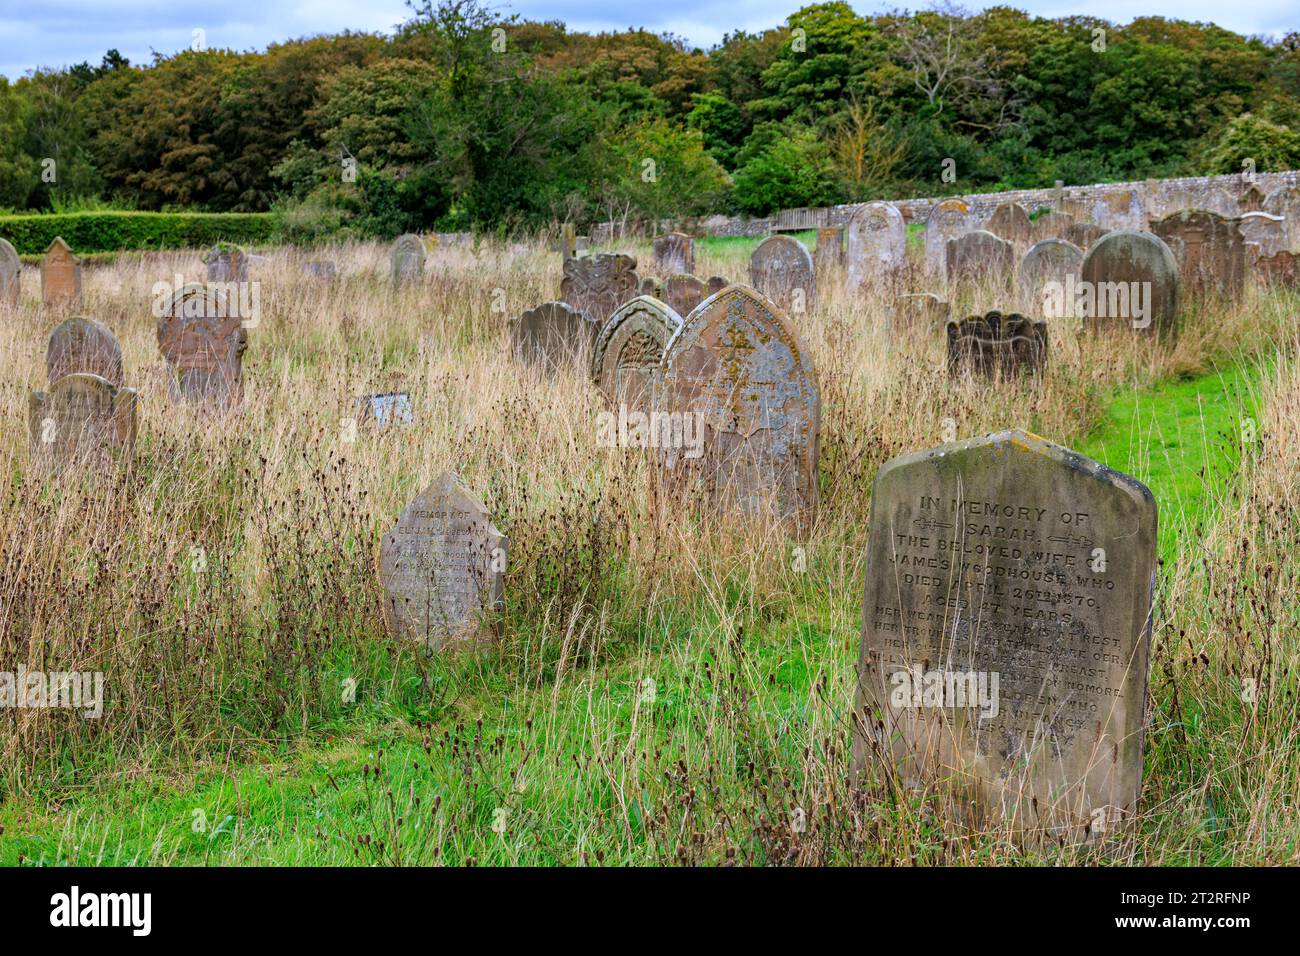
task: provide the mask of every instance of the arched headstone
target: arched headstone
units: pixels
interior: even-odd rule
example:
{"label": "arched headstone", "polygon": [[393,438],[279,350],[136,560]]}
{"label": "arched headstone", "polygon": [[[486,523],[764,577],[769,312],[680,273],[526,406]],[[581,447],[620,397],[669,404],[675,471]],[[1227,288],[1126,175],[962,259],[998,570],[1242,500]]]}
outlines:
{"label": "arched headstone", "polygon": [[687,315],[710,294],[705,281],[693,275],[678,274],[669,277],[663,282],[662,299],[679,317]]}
{"label": "arched headstone", "polygon": [[850,289],[859,289],[864,283],[891,279],[906,263],[906,230],[902,213],[892,204],[872,201],[853,214],[847,229],[847,278]]}
{"label": "arched headstone", "polygon": [[991,278],[995,285],[1009,285],[1015,260],[1015,248],[1012,243],[984,230],[975,230],[948,241],[947,252],[947,280],[950,285]]}
{"label": "arched headstone", "polygon": [[1030,242],[1032,231],[1032,225],[1028,213],[1020,204],[1014,202],[1000,203],[995,209],[985,229],[1002,239],[1022,246]]}
{"label": "arched headstone", "polygon": [[1073,279],[1075,283],[1080,279],[1084,252],[1078,247],[1064,239],[1046,239],[1035,244],[1027,251],[1017,270],[1017,289],[1022,309],[1034,315],[1041,314],[1044,287],[1049,282],[1064,286]]}
{"label": "arched headstone", "polygon": [[611,405],[616,407],[625,406],[630,409],[646,410],[650,407],[667,343],[682,325],[682,317],[667,304],[649,296],[638,296],[615,311],[601,331],[592,358],[592,377]]}
{"label": "arched headstone", "polygon": [[925,234],[925,258],[927,270],[934,275],[943,275],[946,267],[947,242],[967,231],[969,224],[970,208],[962,199],[948,198],[935,205],[926,221]]}
{"label": "arched headstone", "polygon": [[48,342],[46,358],[47,380],[52,384],[67,375],[75,373],[90,373],[102,378],[118,389],[123,385],[123,361],[121,348],[113,332],[100,322],[84,317],[74,317],[63,322],[52,332]]}
{"label": "arched headstone", "polygon": [[785,235],[768,236],[758,245],[750,256],[749,271],[751,286],[787,313],[796,316],[810,313],[816,308],[816,289],[815,270],[811,255],[805,246],[795,238]]}
{"label": "arched headstone", "polygon": [[390,267],[392,279],[396,284],[419,281],[423,276],[426,259],[426,250],[423,242],[418,235],[406,234],[395,240],[390,250]]}
{"label": "arched headstone", "polygon": [[17,306],[19,301],[21,278],[21,261],[14,247],[6,240],[0,238],[0,305]]}
{"label": "arched headstone", "polygon": [[176,291],[157,320],[158,343],[169,369],[169,396],[176,403],[201,403],[221,407],[235,406],[243,400],[242,358],[248,342],[248,334],[236,309],[221,292],[192,283]]}
{"label": "arched headstone", "polygon": [[129,464],[133,456],[136,428],[137,393],[133,390],[121,388],[94,374],[74,373],[60,378],[45,392],[36,391],[29,394],[29,431],[31,454],[35,466],[75,467],[91,473],[122,462]]}
{"label": "arched headstone", "polygon": [[1069,311],[1063,314],[1079,315],[1088,329],[1130,329],[1152,333],[1173,331],[1180,298],[1179,268],[1170,249],[1157,235],[1120,231],[1106,234],[1086,252],[1081,270],[1083,287],[1076,302],[1063,304]]}
{"label": "arched headstone", "polygon": [[590,360],[600,326],[586,314],[562,302],[549,302],[527,311],[510,321],[511,350],[517,360],[550,372],[566,367],[586,368]]}

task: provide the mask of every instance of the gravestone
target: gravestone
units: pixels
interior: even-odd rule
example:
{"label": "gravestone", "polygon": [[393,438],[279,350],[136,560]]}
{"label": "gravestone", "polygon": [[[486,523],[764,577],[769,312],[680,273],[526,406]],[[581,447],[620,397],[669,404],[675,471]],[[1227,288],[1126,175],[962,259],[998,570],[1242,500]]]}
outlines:
{"label": "gravestone", "polygon": [[307,262],[304,269],[305,273],[315,278],[328,280],[336,278],[337,272],[337,267],[335,262],[331,260],[315,260]]}
{"label": "gravestone", "polygon": [[75,373],[91,373],[103,379],[116,388],[123,386],[123,361],[121,347],[110,329],[97,321],[82,317],[74,317],[63,322],[52,332],[47,345],[46,365],[48,382],[52,384],[67,375]]}
{"label": "gravestone", "polygon": [[872,201],[853,214],[847,229],[847,280],[850,289],[858,289],[868,282],[887,281],[897,275],[906,263],[906,231],[902,213],[892,204]]}
{"label": "gravestone", "polygon": [[662,360],[667,343],[682,325],[682,316],[667,304],[649,296],[639,296],[617,309],[600,332],[592,357],[592,378],[612,406],[645,411],[651,406]]}
{"label": "gravestone", "polygon": [[752,287],[789,315],[800,316],[810,313],[816,309],[816,285],[814,264],[806,247],[795,238],[785,235],[773,235],[761,241],[750,256],[749,274]]}
{"label": "gravestone", "polygon": [[1248,258],[1252,259],[1259,256],[1271,256],[1286,248],[1285,220],[1281,217],[1266,212],[1259,211],[1244,213],[1240,218],[1239,229],[1247,249]]}
{"label": "gravestone", "polygon": [[1241,213],[1264,211],[1264,203],[1266,196],[1262,189],[1256,184],[1252,183],[1238,195],[1238,208]]}
{"label": "gravestone", "polygon": [[877,474],[872,497],[852,761],[858,775],[883,758],[906,787],[944,780],[979,818],[1000,818],[1022,833],[1074,839],[1106,832],[1135,810],[1141,785],[1152,603],[1156,571],[1156,503],[1148,489],[1136,480],[1037,436],[1010,430],[906,455],[888,461]]}
{"label": "gravestone", "polygon": [[41,264],[42,297],[45,307],[79,309],[82,304],[82,287],[81,264],[62,237],[56,237],[47,249]]}
{"label": "gravestone", "polygon": [[133,456],[136,428],[137,393],[131,389],[119,388],[95,374],[74,373],[60,378],[45,392],[36,391],[29,394],[29,438],[33,464],[38,467],[76,467],[92,473],[118,463],[129,464]]}
{"label": "gravestone", "polygon": [[175,293],[157,322],[158,343],[169,369],[169,395],[175,403],[200,403],[226,407],[237,405],[242,401],[242,359],[249,337],[236,309],[220,291],[197,284],[189,284]]}
{"label": "gravestone", "polygon": [[1005,315],[995,310],[983,316],[973,316],[960,321],[952,320],[947,325],[947,365],[950,376],[979,375],[990,378],[1009,378],[1024,374],[1039,374],[1044,370],[1047,358],[1047,325],[1045,321],[1032,321],[1023,315],[1014,313]]}
{"label": "gravestone", "polygon": [[1013,244],[985,230],[975,230],[948,241],[947,254],[947,280],[950,285],[989,279],[997,286],[1010,284],[1015,258],[1015,248]]}
{"label": "gravestone", "polygon": [[717,276],[712,276],[707,280],[706,287],[707,294],[711,295],[727,287],[729,284],[728,280],[723,277]]}
{"label": "gravestone", "polygon": [[846,265],[845,244],[845,229],[841,227],[824,227],[817,230],[816,244],[813,251],[814,271],[820,282],[831,281],[843,273]]}
{"label": "gravestone", "polygon": [[222,244],[211,248],[204,259],[207,269],[207,278],[209,282],[243,282],[249,279],[249,258],[243,249],[236,246]]}
{"label": "gravestone", "polygon": [[695,264],[694,239],[682,233],[671,233],[657,237],[653,240],[654,272],[662,277],[677,273],[693,273]]}
{"label": "gravestone", "polygon": [[664,281],[662,300],[679,316],[686,316],[702,301],[710,294],[705,281],[693,275],[678,274],[669,277]]}
{"label": "gravestone", "polygon": [[750,516],[770,515],[801,531],[809,526],[816,511],[820,400],[811,360],[793,324],[775,304],[748,286],[733,285],[710,297],[688,317],[666,347],[654,407],[689,418],[704,435],[699,457],[692,460],[679,449],[670,449],[666,464],[684,477],[701,477],[722,510]]}
{"label": "gravestone", "polygon": [[588,315],[563,302],[549,302],[521,314],[510,322],[511,351],[517,360],[550,373],[568,367],[586,368],[590,361],[596,338],[600,331],[600,325]]}
{"label": "gravestone", "polygon": [[418,235],[404,234],[395,241],[390,250],[390,262],[391,276],[394,283],[399,285],[408,282],[418,282],[423,276],[426,259],[425,245]]}
{"label": "gravestone", "polygon": [[1152,231],[1170,248],[1179,267],[1180,280],[1184,293],[1194,296],[1219,295],[1235,298],[1242,291],[1246,270],[1246,252],[1238,218],[1225,218],[1207,210],[1184,210],[1153,223]]}
{"label": "gravestone", "polygon": [[504,575],[508,540],[496,529],[484,505],[451,472],[444,472],[411,502],[401,514],[395,526],[383,536],[380,552],[380,578],[384,593],[383,609],[386,626],[394,633],[423,642],[432,651],[468,644],[489,636],[493,630],[489,617],[504,606]]}
{"label": "gravestone", "polygon": [[1154,333],[1173,331],[1181,294],[1178,266],[1170,249],[1159,237],[1152,234],[1119,231],[1106,234],[1085,254],[1081,270],[1082,284],[1078,297],[1069,302],[1069,313],[1083,319],[1085,329],[1094,330],[1130,329]]}
{"label": "gravestone", "polygon": [[1300,216],[1300,183],[1281,185],[1270,191],[1265,198],[1261,210],[1291,220],[1295,217]]}
{"label": "gravestone", "polygon": [[913,325],[925,329],[937,329],[947,322],[950,314],[950,304],[938,295],[931,293],[900,294],[895,301],[893,315],[895,324],[904,327]]}
{"label": "gravestone", "polygon": [[1083,223],[1076,223],[1066,227],[1064,238],[1078,247],[1085,252],[1102,237],[1108,234],[1109,230],[1093,224]]}
{"label": "gravestone", "polygon": [[409,393],[403,391],[368,395],[358,398],[356,403],[357,407],[359,423],[363,425],[373,424],[381,431],[393,425],[411,425],[414,421],[414,413]]}
{"label": "gravestone", "polygon": [[646,276],[640,279],[637,289],[638,295],[648,295],[662,300],[663,294],[663,284],[662,280],[655,276]]}
{"label": "gravestone", "polygon": [[559,249],[564,260],[576,258],[579,253],[575,223],[567,222],[561,225],[561,234],[559,242]]}
{"label": "gravestone", "polygon": [[1300,255],[1284,250],[1269,256],[1261,256],[1254,261],[1253,268],[1258,280],[1262,283],[1290,288],[1300,288]]}
{"label": "gravestone", "polygon": [[1019,203],[1010,202],[1000,204],[996,207],[986,227],[987,231],[1004,240],[1022,246],[1030,242],[1033,226],[1026,210]]}
{"label": "gravestone", "polygon": [[1017,286],[1021,308],[1037,315],[1042,305],[1042,294],[1046,283],[1056,283],[1063,286],[1072,275],[1076,283],[1081,277],[1081,270],[1084,252],[1068,241],[1060,239],[1045,239],[1033,245],[1022,259],[1017,271]]}
{"label": "gravestone", "polygon": [[1036,218],[1032,224],[1032,238],[1038,241],[1049,239],[1058,239],[1065,238],[1068,229],[1075,224],[1074,218],[1068,214],[1052,211]]}
{"label": "gravestone", "polygon": [[17,307],[19,300],[22,268],[20,259],[14,247],[7,241],[0,237],[0,306],[6,306]]}
{"label": "gravestone", "polygon": [[622,254],[601,253],[577,258],[569,258],[564,261],[559,297],[574,308],[586,313],[598,326],[603,324],[618,307],[635,296],[639,284],[635,258]]}
{"label": "gravestone", "polygon": [[1144,231],[1147,227],[1147,212],[1142,196],[1138,191],[1129,189],[1107,191],[1094,202],[1091,217],[1094,222],[1108,231],[1115,230]]}
{"label": "gravestone", "polygon": [[942,275],[946,272],[947,242],[967,231],[970,208],[963,200],[951,198],[946,199],[935,205],[926,221],[925,234],[925,260],[927,269],[931,274]]}

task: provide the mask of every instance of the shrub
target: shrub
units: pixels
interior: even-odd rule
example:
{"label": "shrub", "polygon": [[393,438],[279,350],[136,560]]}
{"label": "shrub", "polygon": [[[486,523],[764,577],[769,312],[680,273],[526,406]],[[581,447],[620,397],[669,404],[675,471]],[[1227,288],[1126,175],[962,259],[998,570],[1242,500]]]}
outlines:
{"label": "shrub", "polygon": [[269,213],[217,213],[82,212],[45,215],[0,215],[0,236],[9,240],[20,254],[37,255],[42,254],[56,236],[62,236],[76,253],[93,253],[135,249],[202,248],[224,241],[242,245],[265,244],[273,239],[275,222]]}

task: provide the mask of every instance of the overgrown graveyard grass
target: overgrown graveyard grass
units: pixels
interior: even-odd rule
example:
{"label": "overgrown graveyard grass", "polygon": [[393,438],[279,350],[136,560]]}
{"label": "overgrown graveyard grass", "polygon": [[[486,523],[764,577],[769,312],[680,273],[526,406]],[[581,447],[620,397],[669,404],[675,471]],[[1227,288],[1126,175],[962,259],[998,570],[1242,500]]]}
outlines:
{"label": "overgrown graveyard grass", "polygon": [[[504,343],[508,316],[557,295],[560,262],[552,252],[490,245],[436,248],[420,286],[392,289],[384,248],[354,244],[311,254],[339,261],[340,280],[326,283],[301,274],[302,255],[280,250],[260,267],[263,321],[249,336],[244,409],[221,419],[169,405],[149,306],[154,282],[203,276],[198,254],[121,261],[86,274],[86,312],[111,326],[123,343],[128,383],[142,391],[137,465],[130,474],[93,483],[38,484],[27,477],[26,389],[44,386],[44,341],[57,319],[40,311],[29,272],[21,309],[0,323],[4,416],[0,546],[0,669],[104,671],[107,713],[98,722],[60,710],[0,710],[0,862],[153,863],[1155,863],[1295,861],[1300,838],[1295,696],[1300,379],[1293,294],[1253,291],[1239,306],[1192,309],[1177,341],[1085,340],[1070,322],[1052,326],[1051,372],[1039,382],[950,382],[939,330],[895,323],[888,289],[859,296],[823,286],[818,314],[795,317],[819,373],[822,404],[819,518],[805,540],[791,540],[777,527],[726,522],[691,501],[665,498],[642,451],[596,447],[595,416],[604,406],[580,369],[547,380],[512,363]],[[848,788],[849,734],[871,483],[884,460],[938,442],[949,425],[961,437],[1017,426],[1087,451],[1152,483],[1166,527],[1153,648],[1144,813],[1131,830],[1085,847],[1024,847],[1000,829],[973,830],[950,815],[942,792],[896,791],[877,767],[860,792]],[[436,657],[383,634],[375,561],[380,535],[414,494],[446,467],[459,472],[511,539],[502,639],[479,651]],[[409,389],[417,424],[344,441],[357,394]],[[701,244],[696,272],[744,280],[750,243]],[[1242,446],[1236,403],[1211,401],[1221,380],[1253,395],[1259,442]],[[622,247],[649,262],[647,244]]]}

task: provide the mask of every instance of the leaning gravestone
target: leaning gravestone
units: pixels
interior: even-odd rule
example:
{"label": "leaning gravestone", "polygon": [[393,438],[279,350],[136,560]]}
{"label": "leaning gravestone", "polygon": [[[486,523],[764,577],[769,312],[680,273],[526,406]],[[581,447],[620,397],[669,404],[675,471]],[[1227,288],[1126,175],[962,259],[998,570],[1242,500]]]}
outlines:
{"label": "leaning gravestone", "polygon": [[63,322],[52,332],[47,345],[46,365],[48,382],[52,384],[67,375],[75,373],[90,373],[102,378],[118,389],[123,385],[123,361],[121,348],[115,336],[105,325],[94,320],[82,317],[74,317]]}
{"label": "leaning gravestone", "polygon": [[423,276],[426,259],[426,250],[423,242],[418,235],[406,234],[396,240],[390,250],[390,267],[392,280],[399,285],[406,282],[418,282]]}
{"label": "leaning gravestone", "polygon": [[603,324],[618,307],[635,296],[639,285],[635,259],[623,254],[601,253],[577,258],[569,258],[564,261],[560,292],[561,300],[586,314],[599,325]]}
{"label": "leaning gravestone", "polygon": [[618,308],[601,331],[592,356],[592,378],[612,406],[644,411],[650,408],[664,352],[668,342],[681,326],[683,321],[681,315],[670,306],[650,296],[640,296]]}
{"label": "leaning gravestone", "polygon": [[60,237],[56,237],[47,249],[41,264],[42,297],[45,307],[79,309],[82,303],[82,287],[81,264],[65,241]]}
{"label": "leaning gravestone", "polygon": [[654,256],[654,270],[660,277],[678,273],[692,273],[694,269],[694,238],[681,233],[671,233],[654,238],[652,245]]}
{"label": "leaning gravestone", "polygon": [[947,245],[949,240],[957,237],[967,230],[970,208],[963,200],[951,198],[940,202],[932,209],[926,223],[925,232],[925,259],[927,270],[934,275],[943,275],[946,267]]}
{"label": "leaning gravestone", "polygon": [[1047,363],[1047,325],[1045,321],[1032,321],[1023,315],[1014,313],[1005,315],[995,309],[982,316],[973,316],[960,321],[950,321],[947,325],[948,356],[947,363],[950,376],[978,375],[990,378],[1000,377],[1006,379],[1025,374],[1040,374]]}
{"label": "leaning gravestone", "polygon": [[808,249],[794,237],[783,235],[773,235],[760,242],[751,255],[749,265],[750,282],[752,287],[790,315],[801,316],[816,310],[816,284],[814,263]]}
{"label": "leaning gravestone", "polygon": [[585,369],[590,361],[592,352],[600,327],[591,317],[563,302],[549,302],[521,314],[510,323],[511,351],[517,360],[548,372],[574,367]]}
{"label": "leaning gravestone", "polygon": [[6,240],[0,238],[0,305],[17,306],[19,301],[21,278],[21,261],[14,247]]}
{"label": "leaning gravestone", "polygon": [[1083,251],[1070,242],[1060,239],[1045,239],[1033,245],[1022,259],[1017,271],[1017,288],[1022,309],[1038,314],[1042,305],[1044,288],[1049,283],[1055,283],[1063,287],[1072,276],[1076,283],[1081,277]]}
{"label": "leaning gravestone", "polygon": [[228,305],[228,299],[218,291],[198,284],[190,284],[176,292],[157,321],[158,344],[169,368],[169,395],[174,403],[201,403],[227,407],[239,404],[242,399],[242,356],[247,347],[248,335],[238,314],[238,309]]}
{"label": "leaning gravestone", "polygon": [[749,287],[735,284],[710,297],[688,316],[665,350],[654,407],[703,423],[702,455],[691,461],[678,450],[669,450],[668,466],[702,478],[723,510],[749,515],[773,515],[798,530],[807,528],[816,511],[820,400],[810,357],[792,323],[776,305]]}
{"label": "leaning gravestone", "polygon": [[488,616],[504,606],[504,576],[508,539],[497,530],[483,504],[451,473],[446,471],[408,505],[393,528],[382,537],[379,562],[385,623],[392,632],[421,641],[432,650],[441,650],[489,636],[492,629]]}
{"label": "leaning gravestone", "polygon": [[1150,332],[1172,332],[1180,299],[1180,287],[1178,266],[1170,249],[1159,237],[1151,233],[1110,232],[1095,243],[1085,255],[1081,271],[1083,284],[1074,303],[1064,303],[1067,313],[1082,318],[1086,329],[1094,330],[1127,328]]}
{"label": "leaning gravestone", "polygon": [[1000,204],[996,207],[985,229],[1004,240],[1023,246],[1030,243],[1033,225],[1026,210],[1019,203],[1009,202]]}
{"label": "leaning gravestone", "polygon": [[662,299],[678,316],[686,316],[709,294],[707,285],[704,280],[692,275],[679,274],[671,276],[664,281],[662,292]]}
{"label": "leaning gravestone", "polygon": [[1021,832],[1070,838],[1107,832],[1136,808],[1141,783],[1152,601],[1156,571],[1156,503],[1145,485],[1077,453],[1022,431],[1007,431],[894,458],[877,472],[872,498],[852,762],[858,775],[883,758],[907,787],[945,779],[980,817],[1002,819]]}
{"label": "leaning gravestone", "polygon": [[249,258],[243,249],[226,244],[221,244],[210,249],[205,259],[207,270],[207,278],[209,282],[243,282],[249,279]]}
{"label": "leaning gravestone", "polygon": [[898,274],[906,263],[906,233],[904,219],[897,207],[885,202],[870,202],[853,215],[847,228],[847,277],[849,288],[855,290],[870,282],[887,281]]}
{"label": "leaning gravestone", "polygon": [[816,244],[813,251],[814,271],[820,282],[828,282],[842,274],[845,268],[845,229],[841,227],[825,227],[817,230]]}
{"label": "leaning gravestone", "polygon": [[1009,285],[1015,260],[1015,245],[985,230],[975,230],[948,241],[946,270],[947,280],[950,285],[987,279],[997,286]]}
{"label": "leaning gravestone", "polygon": [[1152,232],[1168,245],[1179,267],[1180,279],[1184,292],[1193,296],[1220,295],[1235,298],[1242,291],[1246,270],[1245,242],[1240,230],[1240,219],[1223,217],[1213,212],[1202,210],[1184,210],[1152,224]]}
{"label": "leaning gravestone", "polygon": [[29,432],[32,461],[38,467],[76,467],[92,473],[117,463],[130,463],[133,454],[136,431],[137,394],[134,390],[121,388],[94,374],[76,373],[62,377],[52,384],[47,392],[32,392],[29,396]]}

